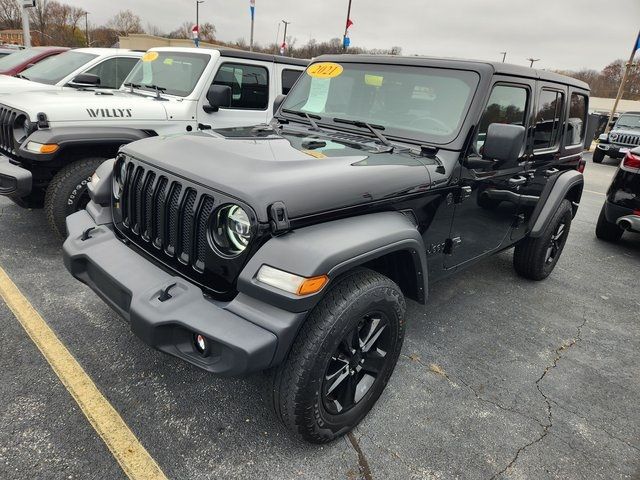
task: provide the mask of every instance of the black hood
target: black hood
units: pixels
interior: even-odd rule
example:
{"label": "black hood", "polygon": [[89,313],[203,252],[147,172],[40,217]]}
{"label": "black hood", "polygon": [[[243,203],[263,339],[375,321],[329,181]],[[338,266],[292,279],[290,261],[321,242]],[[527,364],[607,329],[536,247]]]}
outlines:
{"label": "black hood", "polygon": [[427,189],[430,183],[430,176],[421,159],[407,150],[390,153],[379,153],[374,145],[367,146],[333,140],[319,132],[289,130],[280,134],[266,127],[233,129],[145,139],[123,147],[124,153],[184,178],[235,197],[252,206],[261,222],[268,222],[267,209],[273,202],[282,201],[286,205],[289,217],[293,219],[317,213],[358,205]]}

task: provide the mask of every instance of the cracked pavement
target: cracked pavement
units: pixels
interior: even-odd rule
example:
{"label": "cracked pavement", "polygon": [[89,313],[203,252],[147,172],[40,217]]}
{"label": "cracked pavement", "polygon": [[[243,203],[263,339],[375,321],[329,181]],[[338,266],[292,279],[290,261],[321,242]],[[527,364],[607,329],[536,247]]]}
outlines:
{"label": "cracked pavement", "polygon": [[[132,335],[127,326],[87,288],[74,281],[62,267],[59,242],[50,237],[42,212],[21,210],[0,198],[0,264],[58,335],[170,478],[183,479],[430,479],[637,479],[640,474],[640,364],[640,302],[637,291],[640,262],[640,235],[627,236],[616,246],[595,240],[594,226],[615,166],[589,163],[584,196],[562,257],[554,273],[545,282],[535,283],[516,277],[508,251],[432,287],[427,307],[409,303],[405,344],[397,368],[381,400],[352,435],[326,446],[299,444],[273,419],[265,400],[266,376],[258,375],[242,379],[220,379],[146,347]],[[0,478],[125,478],[117,464],[5,305],[0,301],[2,335],[0,391],[4,409],[0,414]]]}

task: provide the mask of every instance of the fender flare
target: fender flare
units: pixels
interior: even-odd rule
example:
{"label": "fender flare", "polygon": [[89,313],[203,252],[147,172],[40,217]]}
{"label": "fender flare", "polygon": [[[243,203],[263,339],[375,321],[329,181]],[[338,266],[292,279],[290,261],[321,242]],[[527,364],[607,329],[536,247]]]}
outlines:
{"label": "fender flare", "polygon": [[[96,127],[74,126],[72,127],[62,127],[38,130],[31,134],[22,144],[19,150],[22,157],[37,161],[51,161],[67,148],[75,146],[93,146],[106,145],[118,147],[131,142],[149,137],[153,133],[136,128],[132,128],[109,126]],[[36,154],[25,149],[28,142],[35,142],[45,144],[56,144],[60,146],[59,150],[52,154]]]}
{"label": "fender flare", "polygon": [[570,170],[559,174],[549,179],[532,214],[530,224],[532,227],[529,236],[533,238],[537,238],[541,236],[557,210],[564,199],[568,198],[569,192],[576,187],[579,195],[571,201],[579,203],[584,185],[584,178],[582,174],[574,170]]}
{"label": "fender flare", "polygon": [[405,251],[410,254],[413,264],[420,300],[425,301],[427,294],[428,283],[426,249],[420,233],[414,224],[401,212],[381,212],[331,221],[295,230],[281,236],[271,238],[256,252],[239,275],[237,286],[239,292],[286,310],[293,312],[301,312],[311,309],[320,301],[327,287],[316,294],[304,297],[300,297],[258,282],[255,277],[262,265],[268,265],[278,269],[306,277],[310,277],[326,274],[332,280],[349,270],[391,253]]}

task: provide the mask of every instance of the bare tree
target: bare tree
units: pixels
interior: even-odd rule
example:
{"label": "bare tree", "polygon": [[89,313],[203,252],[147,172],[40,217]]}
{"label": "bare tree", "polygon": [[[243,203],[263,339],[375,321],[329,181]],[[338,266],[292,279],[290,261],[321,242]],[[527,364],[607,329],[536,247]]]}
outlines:
{"label": "bare tree", "polygon": [[165,36],[165,34],[160,27],[149,22],[148,22],[145,30],[147,34],[161,37]]}
{"label": "bare tree", "polygon": [[21,10],[16,0],[0,0],[0,29],[17,29],[21,28]]}
{"label": "bare tree", "polygon": [[118,35],[125,36],[135,33],[142,33],[143,30],[141,22],[141,18],[130,10],[122,10],[109,20],[106,26],[117,32]]}

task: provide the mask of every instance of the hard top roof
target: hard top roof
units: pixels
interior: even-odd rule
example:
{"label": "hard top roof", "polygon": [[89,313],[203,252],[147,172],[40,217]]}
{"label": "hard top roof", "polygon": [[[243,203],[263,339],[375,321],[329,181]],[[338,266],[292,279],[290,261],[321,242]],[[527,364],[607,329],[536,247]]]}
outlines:
{"label": "hard top roof", "polygon": [[468,69],[481,71],[489,69],[496,74],[541,80],[573,86],[587,91],[591,89],[588,84],[579,80],[553,72],[525,67],[506,63],[437,57],[415,56],[373,55],[362,55],[347,54],[343,55],[324,55],[317,57],[313,61],[325,61],[359,63],[369,63],[447,68],[460,69]]}
{"label": "hard top roof", "polygon": [[309,60],[281,56],[277,55],[253,52],[225,47],[216,48],[210,47],[203,47],[199,48],[191,47],[156,47],[149,50],[158,51],[169,51],[195,53],[208,53],[208,51],[219,51],[221,56],[226,57],[262,61],[274,63],[286,64],[300,66],[308,66]]}

